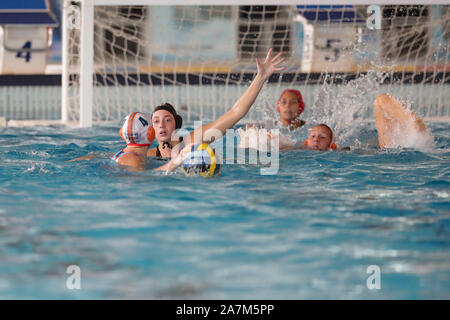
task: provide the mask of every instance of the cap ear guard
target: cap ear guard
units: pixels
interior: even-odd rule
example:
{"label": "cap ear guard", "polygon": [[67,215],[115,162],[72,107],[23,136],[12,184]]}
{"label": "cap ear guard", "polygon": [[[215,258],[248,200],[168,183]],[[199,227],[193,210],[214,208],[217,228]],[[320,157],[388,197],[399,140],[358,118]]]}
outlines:
{"label": "cap ear guard", "polygon": [[334,134],[332,130],[331,133],[331,143],[329,148],[333,150],[337,150],[338,146],[337,148],[337,144],[334,141]]}
{"label": "cap ear guard", "polygon": [[155,131],[153,127],[154,126],[150,126],[147,131],[147,139],[150,144],[152,143],[155,138]]}
{"label": "cap ear guard", "polygon": [[120,136],[126,143],[126,140],[123,135],[122,126],[119,131]]}
{"label": "cap ear guard", "polygon": [[151,123],[151,119],[149,115],[142,113],[138,112],[134,112],[125,118],[125,121],[119,131],[120,136],[125,142],[129,146],[150,146],[155,138],[155,131]]}

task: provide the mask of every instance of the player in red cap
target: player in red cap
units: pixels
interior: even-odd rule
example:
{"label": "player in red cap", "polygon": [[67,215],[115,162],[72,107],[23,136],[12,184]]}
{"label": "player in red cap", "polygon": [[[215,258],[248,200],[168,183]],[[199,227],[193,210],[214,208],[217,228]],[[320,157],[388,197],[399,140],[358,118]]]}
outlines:
{"label": "player in red cap", "polygon": [[302,96],[299,90],[291,89],[287,89],[283,91],[278,100],[276,106],[277,111],[280,113],[280,120],[283,125],[287,126],[291,129],[295,129],[303,126],[306,122],[298,117],[302,114],[305,108],[305,104],[303,100]]}

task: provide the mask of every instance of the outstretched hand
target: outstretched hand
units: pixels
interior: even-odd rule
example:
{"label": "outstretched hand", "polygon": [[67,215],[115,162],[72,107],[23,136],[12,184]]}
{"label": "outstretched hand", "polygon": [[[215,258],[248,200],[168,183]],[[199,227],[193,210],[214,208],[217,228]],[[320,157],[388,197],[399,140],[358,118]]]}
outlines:
{"label": "outstretched hand", "polygon": [[260,75],[265,79],[267,79],[273,72],[277,71],[281,71],[285,69],[285,67],[278,67],[279,64],[285,60],[285,58],[280,58],[282,54],[282,52],[279,53],[275,56],[273,58],[271,57],[273,49],[271,48],[270,47],[265,60],[262,64],[257,57],[256,59],[258,74]]}

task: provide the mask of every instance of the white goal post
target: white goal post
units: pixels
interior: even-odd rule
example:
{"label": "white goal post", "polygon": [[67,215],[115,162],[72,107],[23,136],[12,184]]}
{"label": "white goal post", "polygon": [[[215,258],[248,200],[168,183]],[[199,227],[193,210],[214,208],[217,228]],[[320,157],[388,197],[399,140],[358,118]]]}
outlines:
{"label": "white goal post", "polygon": [[[381,82],[394,83],[394,79],[407,83],[417,83],[417,89],[402,85],[391,90],[402,90],[402,96],[409,96],[412,91],[428,109],[420,109],[423,116],[449,117],[449,87],[450,67],[448,63],[450,34],[450,12],[446,1],[433,1],[432,5],[442,5],[437,10],[425,1],[413,3],[418,5],[415,25],[409,25],[411,19],[398,14],[394,6],[412,5],[410,1],[339,1],[340,8],[334,3],[327,8],[331,1],[250,0],[230,1],[198,0],[191,1],[165,0],[87,0],[77,1],[65,0],[62,27],[63,32],[62,73],[62,104],[61,115],[63,122],[78,121],[81,127],[91,127],[94,121],[120,120],[128,110],[123,104],[130,104],[129,108],[139,107],[148,112],[154,107],[148,104],[175,100],[188,104],[186,109],[189,114],[211,115],[205,108],[210,105],[215,116],[214,101],[220,94],[227,95],[219,104],[227,105],[228,99],[235,100],[248,83],[248,77],[244,80],[246,74],[254,72],[254,58],[275,42],[279,48],[290,52],[286,74],[271,83],[279,94],[284,87],[315,85],[327,78],[328,73],[332,73],[336,84],[346,80],[347,74],[356,74],[356,78],[369,70],[384,72]],[[152,39],[137,34],[140,25],[148,26],[150,13],[144,19],[133,11],[136,6],[149,7],[174,6],[174,10],[180,10],[174,29],[187,36],[190,31],[199,35],[205,34],[192,29],[215,14],[219,16],[218,20],[231,19],[235,25],[236,43],[221,43],[214,52],[220,57],[220,48],[233,47],[234,58],[225,57],[221,68],[221,60],[212,59],[198,66],[196,59],[186,60],[190,46],[186,44],[180,51],[175,45],[176,39],[165,39],[173,46],[158,59],[157,48],[170,48],[161,43],[149,56],[141,57],[141,51],[153,45]],[[363,11],[370,5],[391,6],[393,14],[381,27],[383,34],[378,38],[395,37],[396,44],[403,47],[392,47],[392,43],[383,43],[372,52],[363,52],[353,42],[377,34],[365,31],[368,13]],[[189,105],[189,101],[203,98],[205,91],[197,92],[191,83],[208,84],[219,82],[224,76],[228,80],[225,89],[208,93],[201,106]],[[267,11],[255,13],[254,17],[264,21],[252,24],[251,6],[274,8],[272,12]],[[333,99],[306,91],[310,105],[321,99]],[[192,48],[197,57],[202,57],[203,44]],[[297,24],[301,26],[302,44],[298,44],[296,37]],[[200,6],[217,6],[217,13],[211,8],[206,18],[202,15],[206,9]],[[96,101],[109,100],[109,105],[96,107]],[[365,55],[358,63],[354,63],[354,55]],[[101,19],[110,19],[110,24],[115,24],[110,31],[110,26]],[[431,18],[434,11],[438,12],[439,19]],[[235,72],[240,73],[240,79],[232,79]],[[389,91],[389,87],[379,88],[374,86],[374,92],[379,89]],[[439,36],[430,36],[439,27]],[[320,18],[322,13],[328,14],[328,20]],[[331,41],[338,36],[342,44]],[[192,73],[201,74],[191,81]],[[221,26],[219,22],[212,26],[218,30]],[[329,35],[330,39],[321,38],[317,35]],[[369,66],[368,58],[377,61]],[[110,86],[109,90],[102,90],[101,86]],[[223,9],[222,6],[233,7],[233,10]],[[332,20],[340,14],[341,21]],[[118,25],[128,19],[130,24]],[[317,62],[319,56],[327,63]],[[182,93],[182,86],[187,86],[186,92]],[[288,21],[284,26],[278,21]],[[154,86],[162,87],[152,92]],[[308,6],[316,7],[314,12]],[[395,34],[399,29],[403,34]],[[128,8],[121,11],[115,8]],[[145,44],[140,47],[139,40]],[[100,59],[109,61],[104,64]],[[166,32],[172,36],[176,33]],[[354,12],[351,16],[345,13]]]}

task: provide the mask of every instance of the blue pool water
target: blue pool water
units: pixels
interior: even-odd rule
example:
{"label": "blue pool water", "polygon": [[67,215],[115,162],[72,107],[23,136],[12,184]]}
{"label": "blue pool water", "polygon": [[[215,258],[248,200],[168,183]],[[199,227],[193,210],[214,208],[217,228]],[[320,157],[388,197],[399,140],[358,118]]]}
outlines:
{"label": "blue pool water", "polygon": [[[382,151],[364,143],[349,152],[288,151],[280,154],[280,167],[277,175],[261,175],[258,165],[224,164],[220,177],[211,179],[185,176],[180,172],[166,176],[148,171],[128,174],[106,159],[69,163],[64,161],[92,152],[104,154],[117,152],[123,145],[118,136],[118,126],[103,126],[87,130],[57,128],[0,128],[0,298],[64,298],[227,299],[398,299],[450,299],[450,124],[431,123],[431,127],[437,147],[429,153],[409,149]],[[81,290],[66,289],[67,269],[72,264],[81,268]],[[369,290],[366,285],[370,264],[381,268],[381,290]],[[375,137],[375,130],[372,122],[364,134]]]}

